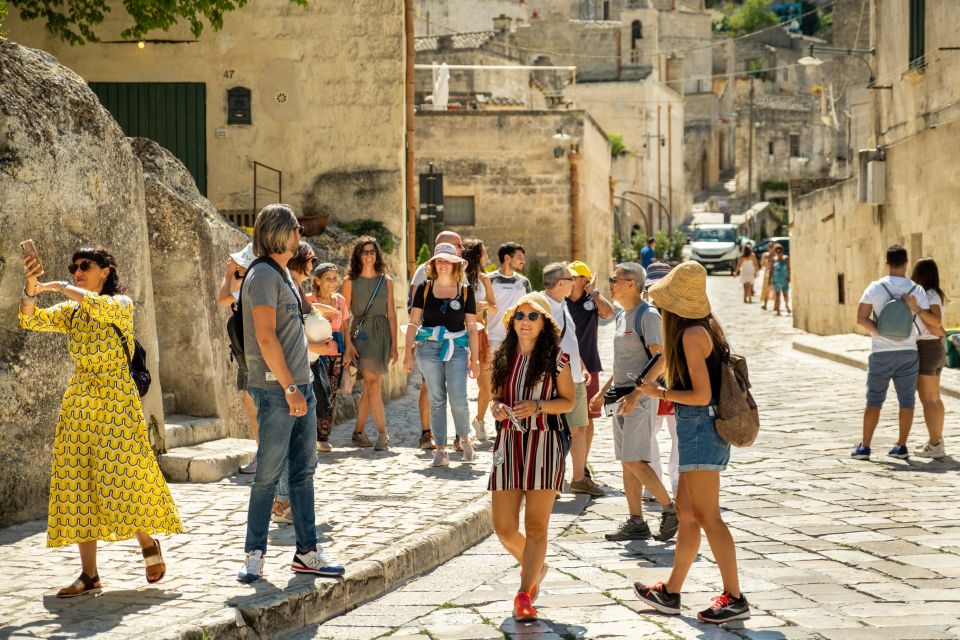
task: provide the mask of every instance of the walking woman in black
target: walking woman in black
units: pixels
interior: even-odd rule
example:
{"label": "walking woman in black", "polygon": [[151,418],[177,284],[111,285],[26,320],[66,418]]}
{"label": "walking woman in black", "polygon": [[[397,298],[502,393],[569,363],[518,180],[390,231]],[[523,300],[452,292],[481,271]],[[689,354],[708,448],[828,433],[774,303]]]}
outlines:
{"label": "walking woman in black", "polygon": [[713,599],[712,605],[698,614],[699,621],[719,624],[750,617],[749,604],[740,589],[734,541],[721,515],[719,500],[721,471],[725,470],[730,458],[730,445],[717,434],[715,411],[719,399],[721,366],[730,352],[723,331],[712,314],[706,291],[706,271],[702,265],[689,261],[679,265],[660,281],[650,287],[649,293],[663,318],[663,387],[655,381],[655,373],[648,376],[640,387],[644,395],[673,402],[676,408],[680,479],[675,502],[679,525],[673,569],[668,580],[649,586],[636,582],[633,589],[640,599],[662,613],[679,614],[682,585],[700,549],[701,528],[706,535],[722,577],[723,593]]}

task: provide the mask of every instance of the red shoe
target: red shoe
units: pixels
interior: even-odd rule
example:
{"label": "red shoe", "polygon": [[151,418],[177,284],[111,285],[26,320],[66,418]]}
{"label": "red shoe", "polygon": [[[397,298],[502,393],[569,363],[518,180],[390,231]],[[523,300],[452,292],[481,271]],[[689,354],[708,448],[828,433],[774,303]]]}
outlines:
{"label": "red shoe", "polygon": [[515,598],[513,614],[514,619],[519,622],[537,621],[537,612],[532,604],[530,594],[523,592],[519,592]]}

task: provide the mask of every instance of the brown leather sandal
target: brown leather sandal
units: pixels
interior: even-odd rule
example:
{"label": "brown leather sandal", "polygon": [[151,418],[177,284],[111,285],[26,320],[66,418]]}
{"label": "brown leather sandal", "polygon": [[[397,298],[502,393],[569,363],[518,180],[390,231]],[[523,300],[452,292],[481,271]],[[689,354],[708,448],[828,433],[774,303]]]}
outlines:
{"label": "brown leather sandal", "polygon": [[59,598],[71,598],[89,594],[95,594],[100,592],[102,588],[100,580],[98,576],[91,577],[82,572],[78,578],[69,586],[59,590],[56,595]]}
{"label": "brown leather sandal", "polygon": [[152,584],[160,581],[165,576],[166,570],[166,566],[162,555],[159,541],[152,537],[153,546],[142,550],[146,573],[146,578],[147,582]]}

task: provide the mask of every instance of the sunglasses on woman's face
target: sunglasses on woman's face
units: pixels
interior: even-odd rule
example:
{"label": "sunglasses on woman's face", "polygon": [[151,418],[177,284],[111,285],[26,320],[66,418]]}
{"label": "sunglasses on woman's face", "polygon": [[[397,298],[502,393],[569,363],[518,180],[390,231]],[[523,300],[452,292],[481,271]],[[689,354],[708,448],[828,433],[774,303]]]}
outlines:
{"label": "sunglasses on woman's face", "polygon": [[71,275],[75,274],[78,270],[84,272],[88,271],[91,267],[95,265],[93,261],[85,259],[77,263],[69,265],[68,270]]}
{"label": "sunglasses on woman's face", "polygon": [[528,312],[516,311],[513,317],[517,320],[522,320],[527,319],[531,321],[535,321],[539,319],[542,315],[538,312]]}
{"label": "sunglasses on woman's face", "polygon": [[363,256],[375,256],[377,253],[376,249],[363,249],[365,250],[361,250],[360,254]]}

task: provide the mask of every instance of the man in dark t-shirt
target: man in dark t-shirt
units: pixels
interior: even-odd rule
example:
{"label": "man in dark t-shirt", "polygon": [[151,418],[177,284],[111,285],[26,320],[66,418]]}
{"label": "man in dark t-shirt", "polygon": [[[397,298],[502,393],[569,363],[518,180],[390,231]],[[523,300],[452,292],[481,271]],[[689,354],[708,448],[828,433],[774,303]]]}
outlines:
{"label": "man in dark t-shirt", "polygon": [[[575,261],[567,265],[570,271],[577,274],[571,294],[566,298],[567,308],[575,324],[581,359],[589,376],[587,387],[587,399],[591,399],[599,392],[599,381],[602,368],[599,355],[597,334],[599,320],[612,318],[615,314],[615,309],[612,303],[601,295],[595,284],[595,277],[587,265],[580,261]],[[571,490],[580,493],[586,493],[597,496],[603,495],[603,490],[592,480],[587,466],[587,474],[583,485],[571,483]],[[592,443],[594,432],[593,420],[600,417],[600,412],[590,411],[587,429],[587,460]]]}

